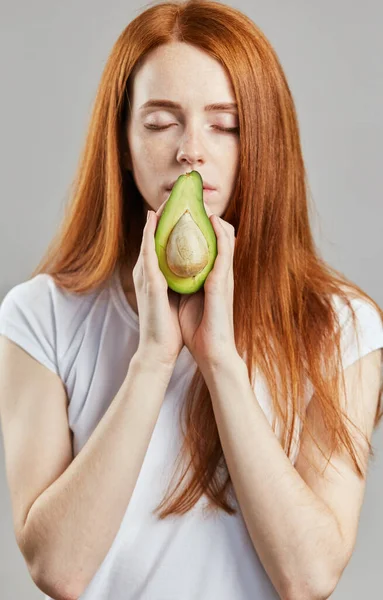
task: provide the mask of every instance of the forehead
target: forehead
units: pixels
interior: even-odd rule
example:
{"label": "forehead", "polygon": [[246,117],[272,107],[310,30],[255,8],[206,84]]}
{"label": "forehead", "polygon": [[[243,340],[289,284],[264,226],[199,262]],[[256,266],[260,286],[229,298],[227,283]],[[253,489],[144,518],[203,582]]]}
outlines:
{"label": "forehead", "polygon": [[178,42],[160,46],[148,54],[140,67],[135,74],[132,83],[132,99],[137,109],[152,99],[172,99],[182,106],[186,106],[189,102],[200,104],[203,109],[207,105],[219,102],[236,102],[229,76],[225,68],[215,59],[202,50],[185,43]]}

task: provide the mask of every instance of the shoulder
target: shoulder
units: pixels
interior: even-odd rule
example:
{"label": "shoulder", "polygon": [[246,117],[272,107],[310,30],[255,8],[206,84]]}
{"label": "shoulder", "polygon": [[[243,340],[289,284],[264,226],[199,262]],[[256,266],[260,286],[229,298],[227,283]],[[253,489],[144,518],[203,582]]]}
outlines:
{"label": "shoulder", "polygon": [[65,325],[67,316],[71,320],[73,316],[82,306],[85,312],[91,300],[92,294],[76,294],[66,290],[57,285],[53,277],[45,273],[41,273],[30,279],[20,283],[11,288],[5,296],[0,305],[0,321],[18,319],[23,319],[31,320],[37,323],[43,320],[46,324],[50,323],[53,327],[58,324],[58,315],[61,324]]}
{"label": "shoulder", "polygon": [[336,313],[341,336],[341,348],[343,368],[347,367],[357,360],[372,351],[383,347],[383,322],[382,313],[372,301],[367,298],[362,297],[353,293],[348,293],[347,295],[350,305],[339,295],[334,295],[332,298]]}
{"label": "shoulder", "polygon": [[46,296],[49,292],[54,284],[54,282],[48,274],[38,274],[37,276],[17,284],[10,289],[6,294],[1,303],[2,310],[16,303],[21,302],[37,300],[39,297]]}
{"label": "shoulder", "polygon": [[77,345],[81,342],[82,332],[91,313],[91,307],[97,300],[100,291],[98,290],[83,294],[77,294],[64,289],[57,285],[53,277],[47,273],[42,273],[11,288],[5,296],[0,306],[0,334],[6,336],[56,373],[60,373],[64,380],[67,369],[67,362],[71,360],[69,355],[75,354]]}

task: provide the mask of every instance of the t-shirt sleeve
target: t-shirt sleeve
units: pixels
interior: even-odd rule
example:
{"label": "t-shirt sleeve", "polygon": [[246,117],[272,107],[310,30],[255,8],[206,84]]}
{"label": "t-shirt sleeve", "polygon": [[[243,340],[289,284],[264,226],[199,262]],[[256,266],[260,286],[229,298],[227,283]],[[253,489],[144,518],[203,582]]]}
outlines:
{"label": "t-shirt sleeve", "polygon": [[38,276],[15,286],[5,296],[0,307],[0,333],[17,344],[33,357],[55,373],[59,374],[56,349],[56,326],[50,287],[47,274],[39,274]]}
{"label": "t-shirt sleeve", "polygon": [[341,336],[341,347],[343,368],[346,368],[372,351],[383,347],[383,325],[380,315],[376,309],[371,303],[364,299],[358,298],[353,298],[351,302],[356,314],[356,324],[354,325],[349,307],[345,304],[340,314]]}

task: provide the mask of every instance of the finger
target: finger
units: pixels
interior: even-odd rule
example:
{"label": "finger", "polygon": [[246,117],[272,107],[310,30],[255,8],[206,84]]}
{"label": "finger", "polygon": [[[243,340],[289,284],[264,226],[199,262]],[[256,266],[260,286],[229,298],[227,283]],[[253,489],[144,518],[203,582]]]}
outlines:
{"label": "finger", "polygon": [[223,276],[231,268],[232,260],[232,247],[230,241],[230,235],[224,226],[222,220],[217,215],[213,215],[212,221],[217,238],[218,246],[218,253],[214,265],[214,270],[218,276]]}
{"label": "finger", "polygon": [[155,250],[155,242],[154,235],[157,224],[157,217],[153,210],[149,210],[147,214],[147,221],[144,228],[143,233],[142,260],[145,275],[150,281],[155,282],[158,277],[159,266],[155,264],[155,260],[158,260]]}
{"label": "finger", "polygon": [[143,277],[144,271],[143,256],[147,238],[148,220],[150,210],[147,211],[147,219],[143,229],[143,232],[140,246],[140,250],[138,258],[134,269],[133,270],[133,277],[137,276],[136,277],[140,279]]}
{"label": "finger", "polygon": [[204,207],[207,214],[209,218],[214,214],[208,205],[204,202]]}
{"label": "finger", "polygon": [[232,238],[235,236],[235,229],[233,225],[227,222],[223,219],[220,219],[220,222],[225,230],[231,239]]}
{"label": "finger", "polygon": [[227,238],[228,237],[230,237],[230,230],[227,226],[231,226],[227,223],[217,215],[213,215],[211,221],[214,227],[216,232],[218,232],[218,235],[222,235]]}
{"label": "finger", "polygon": [[235,234],[235,228],[230,224],[221,219],[220,218],[219,222],[225,232],[228,239],[225,249],[223,247],[223,243],[221,243],[221,248],[219,252],[224,253],[227,248],[228,261],[227,266],[230,272],[233,268],[233,263],[235,248],[236,237]]}
{"label": "finger", "polygon": [[234,252],[236,240],[235,231],[235,229],[233,225],[227,222],[220,218],[220,222],[228,236],[231,242],[232,247],[232,251]]}
{"label": "finger", "polygon": [[160,217],[163,211],[168,200],[168,197],[160,206],[155,213],[156,215],[156,216]]}

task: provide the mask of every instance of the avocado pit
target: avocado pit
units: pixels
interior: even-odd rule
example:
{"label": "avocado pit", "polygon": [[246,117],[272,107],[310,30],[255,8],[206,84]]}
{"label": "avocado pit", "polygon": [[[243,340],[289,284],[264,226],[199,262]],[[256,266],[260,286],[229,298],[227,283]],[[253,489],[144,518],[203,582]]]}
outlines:
{"label": "avocado pit", "polygon": [[187,209],[177,222],[169,236],[166,248],[166,258],[169,269],[175,274],[180,277],[192,277],[203,271],[209,260],[209,251],[207,242],[203,234]]}

